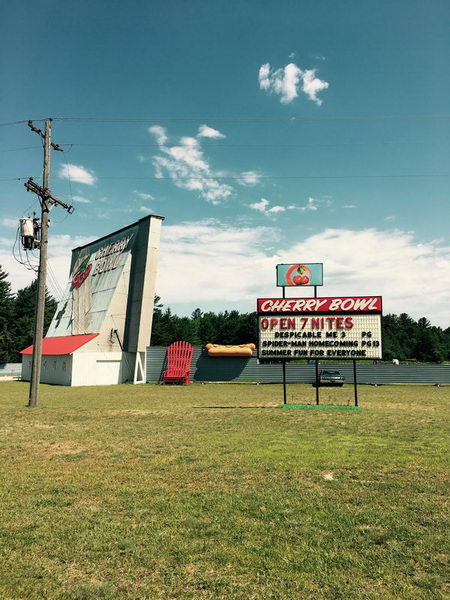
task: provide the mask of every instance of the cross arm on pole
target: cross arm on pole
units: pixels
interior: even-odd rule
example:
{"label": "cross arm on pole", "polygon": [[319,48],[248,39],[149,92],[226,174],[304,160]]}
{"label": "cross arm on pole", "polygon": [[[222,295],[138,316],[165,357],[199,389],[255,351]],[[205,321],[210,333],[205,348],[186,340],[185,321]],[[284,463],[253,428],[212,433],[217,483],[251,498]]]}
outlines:
{"label": "cross arm on pole", "polygon": [[[32,131],[36,133],[44,140],[45,140],[45,133],[41,130],[35,126],[31,120],[28,120],[28,125]],[[64,152],[63,148],[61,148],[59,144],[52,142],[50,144],[55,151],[57,151]],[[52,120],[51,118],[50,121]]]}
{"label": "cross arm on pole", "polygon": [[34,182],[33,178],[29,178],[29,179],[24,185],[28,191],[31,191],[37,194],[40,198],[46,202],[48,201],[54,205],[58,205],[67,210],[69,214],[73,213],[74,207],[63,202],[57,198],[52,195],[48,189],[38,185]]}

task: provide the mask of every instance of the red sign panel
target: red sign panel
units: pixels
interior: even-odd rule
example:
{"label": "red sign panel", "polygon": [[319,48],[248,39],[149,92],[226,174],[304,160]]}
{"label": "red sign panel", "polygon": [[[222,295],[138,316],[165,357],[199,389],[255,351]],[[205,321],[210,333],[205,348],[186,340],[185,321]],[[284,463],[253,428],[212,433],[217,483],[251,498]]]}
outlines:
{"label": "red sign panel", "polygon": [[306,313],[310,314],[321,313],[381,313],[382,309],[382,296],[366,296],[364,297],[343,297],[321,298],[268,298],[258,299],[257,304],[257,308],[258,314],[295,314]]}

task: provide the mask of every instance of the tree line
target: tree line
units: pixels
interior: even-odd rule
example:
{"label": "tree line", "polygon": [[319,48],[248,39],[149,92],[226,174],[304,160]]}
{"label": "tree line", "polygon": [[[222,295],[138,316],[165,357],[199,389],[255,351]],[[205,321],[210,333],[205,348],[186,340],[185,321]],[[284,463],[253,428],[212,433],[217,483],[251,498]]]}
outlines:
{"label": "tree line", "polygon": [[[15,295],[11,291],[11,285],[8,280],[8,274],[0,267],[0,363],[15,362],[21,362],[21,356],[20,351],[33,343],[34,318],[35,314],[37,287],[37,279],[29,285],[21,289]],[[56,301],[47,291],[46,296],[44,323],[44,330],[46,332],[58,305]]]}
{"label": "tree line", "polygon": [[[178,317],[168,308],[164,309],[160,302],[160,298],[156,297],[153,321],[151,344],[165,346],[177,340],[185,340],[194,345],[204,346],[208,343],[229,344],[258,343],[258,335],[257,312],[241,313],[235,310],[217,313],[211,312],[203,312],[197,308],[190,317]],[[382,317],[382,329],[383,359],[389,361],[395,358],[401,361],[414,361],[439,363],[450,360],[450,327],[446,329],[432,325],[424,316],[416,321],[405,313],[399,315],[389,314]]]}
{"label": "tree line", "polygon": [[[166,346],[177,340],[185,340],[194,345],[204,346],[208,343],[231,344],[258,343],[257,312],[243,313],[235,310],[216,313],[209,311],[204,313],[198,308],[194,310],[190,317],[181,317],[173,314],[169,307],[164,309],[160,298],[156,295],[154,309],[151,345]],[[383,358],[390,361],[395,358],[401,361],[412,360],[438,363],[450,360],[450,327],[445,329],[432,325],[425,317],[415,320],[405,313],[399,315],[389,314],[382,317]],[[0,363],[11,362],[21,362],[20,351],[32,343],[35,308],[36,304],[36,280],[13,295],[8,278],[8,274],[0,267]],[[56,309],[57,301],[47,292],[44,327],[46,333]]]}

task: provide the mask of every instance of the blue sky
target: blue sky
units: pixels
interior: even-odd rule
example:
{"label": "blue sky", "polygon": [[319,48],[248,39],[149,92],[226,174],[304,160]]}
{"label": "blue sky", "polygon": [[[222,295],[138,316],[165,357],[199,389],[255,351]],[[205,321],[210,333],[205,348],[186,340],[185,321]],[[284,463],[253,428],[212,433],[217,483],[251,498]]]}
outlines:
{"label": "blue sky", "polygon": [[[203,310],[254,309],[256,296],[280,294],[274,286],[277,262],[324,262],[325,285],[320,294],[384,294],[386,312],[406,312],[448,327],[449,271],[449,208],[450,82],[448,74],[450,4],[445,1],[258,2],[254,1],[84,2],[22,2],[3,7],[0,21],[1,69],[0,123],[53,116],[53,140],[64,145],[65,153],[52,153],[51,191],[77,208],[71,217],[58,208],[52,213],[51,246],[52,291],[58,295],[67,275],[70,248],[126,225],[149,212],[165,216],[157,290],[165,304],[180,314],[189,314],[197,306]],[[10,273],[15,289],[28,282],[32,275],[10,256],[16,219],[29,211],[34,199],[19,182],[7,179],[41,175],[42,155],[38,139],[24,123],[0,127],[0,180],[0,233],[0,262]]]}

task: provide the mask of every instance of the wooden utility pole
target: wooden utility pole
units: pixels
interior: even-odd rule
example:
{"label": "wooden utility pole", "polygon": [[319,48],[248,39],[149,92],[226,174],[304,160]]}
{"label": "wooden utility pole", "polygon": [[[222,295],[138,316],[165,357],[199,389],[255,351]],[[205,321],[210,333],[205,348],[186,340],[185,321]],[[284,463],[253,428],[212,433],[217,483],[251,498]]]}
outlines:
{"label": "wooden utility pole", "polygon": [[47,269],[48,251],[48,233],[49,213],[52,207],[57,204],[66,209],[69,213],[73,212],[73,207],[66,204],[51,195],[49,191],[50,163],[50,147],[62,152],[58,144],[53,144],[51,140],[51,119],[46,119],[45,124],[45,133],[35,127],[31,121],[28,122],[29,127],[43,139],[44,143],[43,182],[42,187],[37,185],[31,177],[25,185],[28,191],[32,191],[40,197],[41,211],[41,230],[39,252],[39,260],[37,284],[37,290],[32,361],[28,406],[33,407],[37,405],[41,368],[45,305]]}

